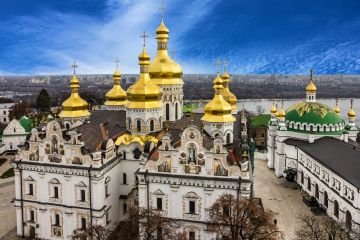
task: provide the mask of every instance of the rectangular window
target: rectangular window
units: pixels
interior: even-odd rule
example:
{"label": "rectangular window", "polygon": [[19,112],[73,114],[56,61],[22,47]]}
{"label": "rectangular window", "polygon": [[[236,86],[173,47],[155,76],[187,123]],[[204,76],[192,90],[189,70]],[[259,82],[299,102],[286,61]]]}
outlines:
{"label": "rectangular window", "polygon": [[123,205],[123,213],[127,213],[127,204],[125,202]]}
{"label": "rectangular window", "polygon": [[53,198],[59,198],[58,189],[59,188],[55,186],[54,189],[54,194]]}
{"label": "rectangular window", "polygon": [[163,203],[162,198],[157,198],[157,210],[163,210],[162,203],[162,201]]}
{"label": "rectangular window", "polygon": [[127,184],[127,178],[126,173],[123,173],[123,184]]}
{"label": "rectangular window", "polygon": [[33,195],[33,184],[30,183],[29,186],[29,195]]}
{"label": "rectangular window", "polygon": [[107,210],[106,215],[106,223],[109,224],[110,222],[109,210],[108,212]]}
{"label": "rectangular window", "polygon": [[35,213],[32,209],[30,212],[30,222],[35,222]]}
{"label": "rectangular window", "polygon": [[57,226],[60,226],[60,215],[59,214],[55,214],[55,224],[53,225]]}
{"label": "rectangular window", "polygon": [[85,190],[80,190],[80,201],[85,202]]}
{"label": "rectangular window", "polygon": [[82,230],[86,229],[86,218],[82,217],[81,220],[81,229],[84,229]]}
{"label": "rectangular window", "polygon": [[226,216],[230,216],[230,211],[229,206],[225,205],[223,207],[223,215]]}
{"label": "rectangular window", "polygon": [[195,240],[195,232],[191,231],[189,231],[189,240]]}
{"label": "rectangular window", "polygon": [[108,188],[108,184],[106,184],[105,187],[105,197],[108,197],[109,195]]}
{"label": "rectangular window", "polygon": [[195,201],[189,201],[189,213],[191,214],[195,214]]}

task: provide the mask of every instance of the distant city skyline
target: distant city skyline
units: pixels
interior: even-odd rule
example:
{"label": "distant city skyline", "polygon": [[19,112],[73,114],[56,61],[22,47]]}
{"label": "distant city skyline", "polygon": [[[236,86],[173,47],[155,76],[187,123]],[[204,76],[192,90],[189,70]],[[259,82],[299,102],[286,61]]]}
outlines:
{"label": "distant city skyline", "polygon": [[[229,61],[228,71],[235,74],[282,74],[308,74],[309,68],[314,66],[315,74],[360,74],[360,34],[358,30],[360,26],[360,2],[355,0],[321,0],[313,1],[307,0],[297,1],[275,0],[166,0],[165,5],[165,22],[170,31],[169,49],[175,51],[174,59],[182,65],[184,73],[216,73],[214,62],[218,59]],[[64,1],[30,0],[26,1],[14,0],[5,0],[0,11],[0,75],[72,74],[71,61],[76,60],[79,66],[78,74],[111,74],[114,70],[116,56],[120,59],[119,68],[122,73],[138,73],[137,57],[142,47],[141,33],[146,30],[150,37],[147,42],[149,52],[154,58],[156,48],[155,31],[161,19],[160,7],[162,0],[72,0]]]}

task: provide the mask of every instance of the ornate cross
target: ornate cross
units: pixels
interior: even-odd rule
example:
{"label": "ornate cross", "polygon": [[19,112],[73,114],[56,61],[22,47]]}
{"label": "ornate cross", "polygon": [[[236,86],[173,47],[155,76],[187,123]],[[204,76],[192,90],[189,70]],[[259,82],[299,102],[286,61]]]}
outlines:
{"label": "ornate cross", "polygon": [[145,31],[142,33],[144,34],[139,37],[143,38],[144,43],[143,44],[144,48],[146,45],[146,38],[150,37],[146,34],[146,31]]}
{"label": "ornate cross", "polygon": [[118,56],[115,61],[116,65],[116,68],[118,68],[118,63],[120,62]]}
{"label": "ornate cross", "polygon": [[172,48],[171,53],[171,58],[174,59],[174,54],[175,56],[176,50],[175,52]]}
{"label": "ornate cross", "polygon": [[217,67],[217,71],[219,74],[221,65],[222,64],[220,60],[218,59],[215,64]]}
{"label": "ornate cross", "polygon": [[226,71],[228,66],[228,61],[226,59],[222,61],[224,62],[222,63],[224,67],[224,71]]}
{"label": "ornate cross", "polygon": [[76,73],[76,68],[78,68],[78,66],[75,61],[75,59],[72,66],[71,67],[73,68],[74,76]]}

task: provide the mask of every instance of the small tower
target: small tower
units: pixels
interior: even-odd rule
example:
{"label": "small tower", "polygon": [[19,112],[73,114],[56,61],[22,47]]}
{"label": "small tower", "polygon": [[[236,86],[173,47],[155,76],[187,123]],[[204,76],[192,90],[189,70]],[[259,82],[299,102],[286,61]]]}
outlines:
{"label": "small tower", "polygon": [[311,67],[310,74],[310,81],[306,88],[306,102],[316,102],[316,93],[317,89],[314,83],[313,82],[313,70]]}
{"label": "small tower", "polygon": [[149,74],[150,55],[146,51],[145,40],[147,36],[145,32],[143,36],[144,40],[144,45],[142,53],[139,56],[140,73],[139,78],[135,84],[128,88],[127,93],[127,115],[127,128],[132,134],[136,134],[145,135],[152,132],[159,131],[162,126],[162,104],[161,99],[162,95],[162,91],[160,87],[152,83]]}
{"label": "small tower", "polygon": [[336,98],[336,105],[334,109],[332,110],[339,115],[340,115],[340,109],[338,103],[338,98]]}
{"label": "small tower", "polygon": [[229,87],[230,77],[226,70],[226,62],[224,65],[224,71],[221,77],[223,81],[223,89],[222,94],[225,100],[231,105],[232,109],[232,114],[237,114],[237,99],[235,95],[230,91]]}
{"label": "small tower", "polygon": [[270,122],[273,123],[271,122],[276,122],[277,120],[277,108],[275,104],[275,100],[273,98],[272,102],[272,106],[270,110],[271,115]]}
{"label": "small tower", "polygon": [[224,144],[229,144],[233,143],[233,124],[236,119],[231,115],[232,110],[231,105],[224,99],[222,95],[223,86],[223,82],[218,72],[218,74],[214,81],[214,87],[215,93],[214,97],[205,107],[205,114],[201,119],[204,125],[204,129],[212,138],[219,137],[223,139]]}
{"label": "small tower", "polygon": [[168,51],[169,30],[166,26],[164,22],[164,7],[163,4],[161,8],[162,18],[161,22],[159,26],[156,30],[157,47],[157,53],[154,59],[151,63],[149,67],[149,72],[152,82],[162,88],[163,94],[162,98],[163,106],[163,115],[164,121],[175,121],[181,119],[183,112],[183,85],[184,83],[182,79],[183,73],[181,66],[177,63],[169,56]]}
{"label": "small tower", "polygon": [[75,127],[81,125],[86,121],[88,121],[90,117],[90,113],[88,110],[88,103],[80,97],[79,92],[79,80],[76,75],[76,68],[78,67],[75,62],[72,66],[74,70],[72,79],[70,80],[70,84],[71,94],[69,98],[62,103],[62,110],[59,116],[62,120],[66,128]]}
{"label": "small tower", "polygon": [[113,110],[125,110],[126,106],[126,91],[122,88],[120,84],[121,80],[121,75],[118,69],[118,58],[116,61],[116,69],[114,73],[113,72],[113,77],[114,83],[113,88],[106,93],[106,101],[104,104],[104,109]]}
{"label": "small tower", "polygon": [[286,125],[285,119],[286,115],[284,108],[283,98],[282,101],[282,106],[279,112],[278,113],[279,126],[279,130],[287,130]]}

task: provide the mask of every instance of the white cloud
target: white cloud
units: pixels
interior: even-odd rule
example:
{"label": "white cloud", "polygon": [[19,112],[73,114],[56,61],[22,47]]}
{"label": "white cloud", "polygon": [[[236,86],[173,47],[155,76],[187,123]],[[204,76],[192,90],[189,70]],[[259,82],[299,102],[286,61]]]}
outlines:
{"label": "white cloud", "polygon": [[[40,16],[33,17],[25,16],[11,20],[7,25],[7,29],[27,37],[28,41],[21,41],[13,45],[7,52],[15,59],[19,59],[17,66],[33,60],[35,67],[23,68],[15,74],[67,74],[72,72],[70,66],[74,58],[78,63],[79,67],[78,72],[87,74],[96,73],[112,73],[115,65],[114,61],[117,56],[120,60],[120,70],[124,73],[138,73],[137,55],[141,52],[142,42],[139,36],[145,29],[150,36],[147,48],[153,58],[156,51],[155,30],[161,19],[159,8],[161,1],[157,0],[107,0],[105,17],[101,19],[94,17],[49,11]],[[191,1],[189,5],[182,0],[173,0],[167,2],[169,10],[166,14],[166,22],[171,31],[171,45],[178,49],[183,46],[179,39],[186,34],[201,20],[212,11],[218,1],[202,0]],[[183,66],[185,73],[202,71],[204,66],[179,54],[180,59],[175,58]]]}

